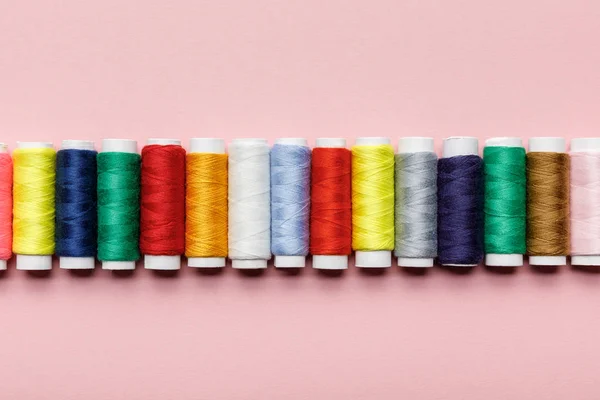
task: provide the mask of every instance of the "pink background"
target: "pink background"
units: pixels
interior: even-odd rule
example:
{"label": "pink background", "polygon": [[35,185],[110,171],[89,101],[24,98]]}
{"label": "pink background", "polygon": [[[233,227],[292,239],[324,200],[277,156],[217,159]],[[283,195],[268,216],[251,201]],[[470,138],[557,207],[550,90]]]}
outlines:
{"label": "pink background", "polygon": [[[476,135],[482,139],[500,135],[563,135],[571,137],[600,135],[600,2],[593,0],[436,0],[218,0],[206,1],[106,0],[22,1],[0,0],[0,136],[14,149],[16,140],[59,140],[67,138],[99,139],[106,137],[144,138],[162,136],[188,139],[193,136],[219,136],[228,139],[243,136],[308,136],[313,144],[316,136],[433,135],[440,146],[442,137],[458,134]],[[271,268],[261,277],[246,277],[228,268],[219,275],[205,275],[184,267],[175,278],[156,275],[140,268],[129,278],[98,270],[89,277],[54,269],[49,277],[37,277],[15,270],[13,262],[0,279],[0,399],[281,399],[597,399],[600,395],[600,275],[567,267],[548,274],[525,267],[509,275],[480,268],[463,276],[436,267],[421,277],[393,267],[380,276],[366,275],[352,268],[341,277],[325,277],[308,268],[296,277]]]}

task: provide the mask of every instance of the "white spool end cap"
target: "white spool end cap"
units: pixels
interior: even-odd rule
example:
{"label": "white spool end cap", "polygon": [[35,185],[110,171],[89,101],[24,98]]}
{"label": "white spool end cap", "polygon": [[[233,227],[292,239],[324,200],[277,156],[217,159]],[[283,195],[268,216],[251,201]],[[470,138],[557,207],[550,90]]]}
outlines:
{"label": "white spool end cap", "polygon": [[529,152],[554,152],[561,153],[566,152],[566,139],[559,137],[534,137],[529,139]]}
{"label": "white spool end cap", "polygon": [[0,260],[0,270],[6,270],[7,268],[7,260]]}
{"label": "white spool end cap", "polygon": [[457,136],[455,137],[450,137],[445,139],[443,143],[443,157],[446,158],[457,156],[474,155],[479,155],[478,139],[474,137],[467,137]]}
{"label": "white spool end cap", "polygon": [[346,143],[346,139],[344,138],[317,138],[316,141],[316,147],[327,148],[346,148],[347,144]]}
{"label": "white spool end cap", "polygon": [[348,268],[348,256],[344,255],[312,255],[312,265],[314,269],[325,270],[342,270]]}
{"label": "white spool end cap", "polygon": [[144,255],[144,265],[146,269],[155,270],[176,270],[180,269],[181,256],[177,255]]}
{"label": "white spool end cap", "polygon": [[110,152],[133,153],[137,153],[137,140],[121,139],[103,139],[102,144],[102,152]]}
{"label": "white spool end cap", "polygon": [[423,268],[434,267],[434,258],[412,258],[398,257],[397,261],[397,265],[403,267],[408,267]]}
{"label": "white spool end cap", "polygon": [[267,267],[267,260],[261,259],[260,261],[259,259],[253,260],[234,260],[236,259],[232,260],[232,268],[237,269],[266,269]]}
{"label": "white spool end cap", "polygon": [[224,154],[225,152],[225,142],[223,139],[213,138],[192,138],[190,141],[190,153],[201,153]]}
{"label": "white spool end cap", "polygon": [[306,256],[282,256],[276,255],[274,261],[275,267],[280,268],[305,268]]}
{"label": "white spool end cap", "polygon": [[8,153],[8,147],[6,143],[1,143],[0,141],[0,153]]}
{"label": "white spool end cap", "polygon": [[47,270],[52,270],[52,255],[25,255],[17,254],[16,261],[16,268],[19,270],[28,270],[32,271]]}
{"label": "white spool end cap", "polygon": [[515,137],[497,137],[486,140],[485,145],[487,147],[523,147],[521,138]]}
{"label": "white spool end cap", "polygon": [[135,268],[135,261],[103,261],[102,264],[102,269],[107,270],[134,270]]}
{"label": "white spool end cap", "polygon": [[22,149],[27,148],[52,148],[54,143],[50,142],[17,142],[17,147]]}
{"label": "white spool end cap", "polygon": [[584,256],[571,256],[571,264],[573,265],[594,266],[600,266],[600,255],[586,255]]}
{"label": "white spool end cap", "polygon": [[385,137],[360,137],[355,139],[355,145],[387,145],[391,144],[391,140],[389,138]]}
{"label": "white spool end cap", "polygon": [[62,269],[78,269],[76,270],[95,269],[95,257],[59,257],[59,267]]}
{"label": "white spool end cap", "polygon": [[562,266],[567,264],[567,256],[529,256],[529,265],[552,266]]}
{"label": "white spool end cap", "polygon": [[226,263],[226,257],[188,257],[188,267],[201,268],[218,268],[225,267]]}
{"label": "white spool end cap", "polygon": [[87,150],[94,151],[95,149],[94,141],[80,140],[63,140],[61,145],[61,149],[66,150],[70,149],[77,150]]}
{"label": "white spool end cap", "polygon": [[523,266],[523,254],[485,254],[485,263],[487,266],[512,267]]}
{"label": "white spool end cap", "polygon": [[384,268],[391,267],[391,251],[384,250],[382,251],[355,251],[355,266],[365,268]]}
{"label": "white spool end cap", "polygon": [[434,139],[430,137],[403,137],[398,140],[398,153],[405,153],[434,152],[435,150],[434,143]]}
{"label": "white spool end cap", "polygon": [[600,151],[600,138],[576,138],[571,140],[570,147],[571,145],[571,152],[599,151]]}
{"label": "white spool end cap", "polygon": [[151,138],[147,139],[147,145],[174,145],[181,146],[181,141],[177,139],[161,138]]}
{"label": "white spool end cap", "polygon": [[275,144],[282,145],[290,145],[303,146],[307,147],[308,143],[307,139],[303,138],[278,138],[280,139],[276,139]]}

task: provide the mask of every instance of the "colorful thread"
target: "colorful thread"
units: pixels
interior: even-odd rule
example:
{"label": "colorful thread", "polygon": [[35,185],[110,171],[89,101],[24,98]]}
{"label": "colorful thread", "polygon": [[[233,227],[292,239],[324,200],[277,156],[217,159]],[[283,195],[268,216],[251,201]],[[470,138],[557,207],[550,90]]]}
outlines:
{"label": "colorful thread", "polygon": [[12,220],[13,216],[12,212],[13,200],[13,194],[12,190],[13,186],[13,164],[11,156],[7,153],[0,153],[0,260],[8,260],[12,254]]}
{"label": "colorful thread", "polygon": [[98,195],[98,259],[102,261],[136,261],[140,256],[138,243],[139,239],[140,207],[140,162],[141,158],[139,154],[115,152],[100,152],[97,157],[98,181],[97,185]]}
{"label": "colorful thread", "polygon": [[13,205],[13,251],[18,254],[29,255],[53,255],[55,248],[55,172],[56,151],[51,148],[17,148],[13,153],[14,170]]}
{"label": "colorful thread", "polygon": [[600,152],[570,152],[570,191],[571,197],[570,201],[571,207],[571,255],[600,255],[600,214],[597,210],[600,210]]}

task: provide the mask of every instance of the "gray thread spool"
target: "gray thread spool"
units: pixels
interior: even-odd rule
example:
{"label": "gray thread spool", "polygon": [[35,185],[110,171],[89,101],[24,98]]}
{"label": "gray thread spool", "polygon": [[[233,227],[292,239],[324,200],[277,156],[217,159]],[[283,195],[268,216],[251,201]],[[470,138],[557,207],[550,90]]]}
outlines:
{"label": "gray thread spool", "polygon": [[437,156],[434,151],[434,138],[420,137],[407,137],[399,139],[395,165],[395,194],[396,198],[395,207],[395,254],[398,258],[398,266],[409,267],[432,267],[437,253]]}

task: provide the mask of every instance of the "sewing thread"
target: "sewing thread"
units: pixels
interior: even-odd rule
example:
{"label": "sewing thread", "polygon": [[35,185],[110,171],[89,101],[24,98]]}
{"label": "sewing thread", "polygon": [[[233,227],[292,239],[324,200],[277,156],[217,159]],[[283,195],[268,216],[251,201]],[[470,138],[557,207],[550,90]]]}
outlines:
{"label": "sewing thread", "polygon": [[570,176],[571,234],[571,255],[600,255],[600,215],[598,211],[600,207],[600,152],[570,152]]}
{"label": "sewing thread", "polygon": [[13,185],[13,164],[11,156],[7,153],[0,153],[0,260],[8,260],[12,254],[12,213],[13,195],[12,191]]}

